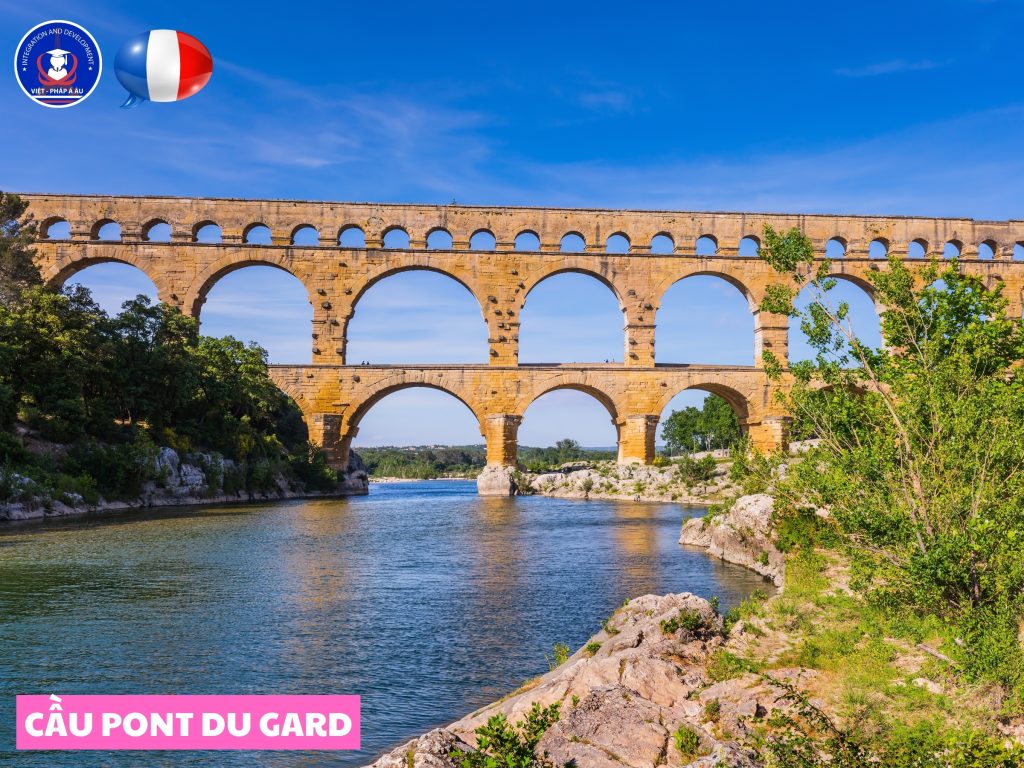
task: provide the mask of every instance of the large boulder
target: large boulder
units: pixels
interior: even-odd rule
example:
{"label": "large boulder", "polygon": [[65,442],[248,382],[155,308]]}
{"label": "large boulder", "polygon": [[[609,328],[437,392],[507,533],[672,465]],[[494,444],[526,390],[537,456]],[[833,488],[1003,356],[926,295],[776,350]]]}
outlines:
{"label": "large boulder", "polygon": [[470,748],[450,731],[443,729],[435,729],[389,752],[373,763],[374,768],[457,768],[458,764],[452,757],[452,752],[468,750]]}
{"label": "large boulder", "polygon": [[478,494],[484,496],[510,496],[517,495],[520,491],[516,481],[516,470],[510,467],[488,465],[480,474],[477,479]]}
{"label": "large boulder", "polygon": [[344,470],[339,473],[339,491],[352,495],[367,495],[369,488],[369,477],[362,459],[355,450],[350,450],[348,463]]}
{"label": "large boulder", "polygon": [[670,741],[670,732],[665,724],[659,707],[640,697],[638,693],[615,683],[592,691],[546,732],[536,750],[556,766],[573,765],[597,768],[620,768],[624,765],[634,768],[645,768],[663,763]]}
{"label": "large boulder", "polygon": [[709,555],[750,568],[769,579],[777,586],[783,586],[784,556],[774,545],[774,531],[771,523],[774,498],[764,493],[740,497],[727,512],[709,517],[692,518],[684,522],[679,542],[683,544],[701,547],[707,550]]}

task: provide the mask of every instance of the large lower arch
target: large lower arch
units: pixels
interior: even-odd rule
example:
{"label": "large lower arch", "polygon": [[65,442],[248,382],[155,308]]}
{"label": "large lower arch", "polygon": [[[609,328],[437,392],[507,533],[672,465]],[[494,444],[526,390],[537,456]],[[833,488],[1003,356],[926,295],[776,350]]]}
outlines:
{"label": "large lower arch", "polygon": [[696,272],[675,282],[662,294],[656,314],[656,359],[659,364],[691,364],[750,365],[754,363],[755,335],[754,312],[756,308],[745,286],[729,276],[714,272]]}
{"label": "large lower arch", "polygon": [[449,272],[431,267],[406,266],[380,272],[365,283],[355,295],[350,314],[345,320],[346,358],[349,363],[397,364],[450,363],[486,363],[488,356],[488,329],[483,307],[470,286],[463,280]]}
{"label": "large lower arch", "polygon": [[659,413],[663,413],[677,397],[687,392],[698,391],[719,396],[728,403],[740,421],[741,426],[753,416],[757,416],[759,410],[752,401],[751,395],[740,391],[732,386],[709,379],[702,378],[695,381],[687,382],[681,387],[667,387],[658,404]]}
{"label": "large lower arch", "polygon": [[[525,429],[518,435],[518,442],[538,448],[548,448],[565,439],[574,440],[586,447],[608,446],[612,440],[618,446],[620,436],[619,409],[613,398],[595,386],[579,383],[564,383],[544,388],[518,405],[519,416]],[[535,406],[541,406],[541,410],[535,410]],[[534,418],[529,417],[532,409]],[[542,407],[547,405],[549,412]]]}
{"label": "large lower arch", "polygon": [[351,404],[344,415],[340,426],[339,445],[339,455],[346,463],[354,441],[359,434],[360,425],[371,410],[384,399],[401,392],[419,389],[442,393],[458,402],[468,410],[476,423],[478,432],[483,432],[480,428],[480,415],[471,403],[473,398],[455,388],[442,383],[421,380],[419,381],[406,381],[383,386],[357,404]]}
{"label": "large lower arch", "polygon": [[569,390],[580,392],[591,397],[604,407],[613,421],[618,418],[620,410],[615,398],[594,385],[583,382],[573,381],[564,381],[542,386],[536,391],[525,394],[517,403],[516,411],[519,416],[524,416],[529,407],[543,397],[553,392]]}
{"label": "large lower arch", "polygon": [[[746,431],[749,418],[749,407],[745,397],[733,388],[712,384],[702,386],[696,385],[685,388],[670,399],[659,415],[659,428],[657,444],[665,444],[675,449],[685,451],[715,449],[729,447],[730,438],[734,435],[731,431],[738,423],[740,434]],[[716,421],[716,403],[730,410],[736,421],[725,425],[712,424],[707,433],[702,433],[703,444],[698,446],[686,438],[679,440],[669,440],[665,433],[667,422],[675,412],[693,409],[701,413],[700,421],[704,421],[709,417]]]}

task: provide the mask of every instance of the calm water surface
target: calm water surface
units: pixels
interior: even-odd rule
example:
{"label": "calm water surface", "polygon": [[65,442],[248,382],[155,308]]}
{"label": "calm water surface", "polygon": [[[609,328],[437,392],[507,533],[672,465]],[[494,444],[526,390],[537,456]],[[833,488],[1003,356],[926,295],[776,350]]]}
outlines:
{"label": "calm water surface", "polygon": [[[406,739],[472,711],[547,669],[544,656],[557,641],[579,648],[626,597],[680,591],[719,596],[727,607],[764,583],[755,574],[677,545],[681,519],[702,512],[669,504],[524,498],[479,498],[471,482],[374,484],[368,497],[192,509],[0,528],[0,763],[21,766],[144,766],[155,765],[292,766],[361,765]],[[47,693],[222,693],[361,694],[363,752],[13,753],[14,694]]]}

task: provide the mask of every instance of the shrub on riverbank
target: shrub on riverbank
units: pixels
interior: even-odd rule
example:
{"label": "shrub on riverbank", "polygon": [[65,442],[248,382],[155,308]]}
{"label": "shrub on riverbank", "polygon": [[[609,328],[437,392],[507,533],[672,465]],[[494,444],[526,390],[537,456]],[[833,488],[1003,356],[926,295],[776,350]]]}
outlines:
{"label": "shrub on riverbank", "polygon": [[[797,316],[817,354],[813,361],[792,365],[795,384],[783,403],[795,417],[796,437],[817,437],[817,443],[774,484],[785,548],[802,551],[817,544],[835,544],[853,560],[850,587],[896,627],[927,627],[957,666],[956,674],[977,685],[995,685],[996,708],[1007,717],[1024,715],[1024,652],[1019,635],[1024,615],[1024,444],[1019,433],[1024,414],[1024,377],[1019,366],[1024,353],[1021,319],[1008,316],[1000,283],[988,288],[977,278],[960,274],[955,264],[930,264],[913,274],[899,259],[890,259],[887,270],[870,273],[876,302],[885,307],[881,320],[884,348],[874,350],[861,342],[847,320],[848,307],[831,302],[829,293],[835,284],[828,261],[815,262],[812,244],[797,229],[781,234],[766,227],[763,255],[779,273],[791,277],[794,287],[774,286],[761,309]],[[792,309],[797,288],[808,288],[812,301],[804,313]],[[764,362],[774,375],[782,374],[780,363],[767,351]],[[808,508],[828,511],[826,520],[806,512]]]}
{"label": "shrub on riverbank", "polygon": [[534,754],[541,738],[551,725],[558,721],[560,704],[556,703],[542,708],[538,702],[534,704],[524,719],[515,725],[511,725],[503,713],[490,717],[487,723],[476,730],[477,750],[472,752],[454,751],[450,757],[457,760],[461,768],[541,768],[550,767],[550,763]]}

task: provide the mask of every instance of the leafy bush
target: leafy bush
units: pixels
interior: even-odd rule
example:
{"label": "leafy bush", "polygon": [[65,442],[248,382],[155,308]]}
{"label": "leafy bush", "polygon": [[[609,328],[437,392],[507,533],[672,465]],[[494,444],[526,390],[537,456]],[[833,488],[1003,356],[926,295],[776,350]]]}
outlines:
{"label": "leafy bush", "polygon": [[768,723],[774,730],[762,748],[762,757],[770,768],[859,768],[876,765],[892,768],[1019,768],[1024,762],[1024,747],[968,729],[950,731],[944,723],[921,722],[908,726],[897,723],[887,732],[870,736],[837,726],[823,711],[811,703],[805,694],[790,683],[765,676],[765,680],[783,692],[781,699],[792,705],[795,711],[791,715],[777,709]]}
{"label": "leafy bush", "polygon": [[190,457],[190,462],[198,465],[204,475],[208,495],[216,495],[223,489],[225,472],[223,458],[219,453],[214,452],[210,454],[198,454]]}
{"label": "leafy bush", "polygon": [[774,455],[768,456],[751,448],[746,440],[732,451],[733,462],[730,468],[730,480],[741,487],[742,493],[747,495],[767,492],[771,487],[778,469],[783,460],[782,455]]}
{"label": "leafy bush", "polygon": [[718,465],[712,456],[707,455],[698,460],[687,454],[677,461],[675,472],[677,478],[689,486],[708,483],[713,478]]}
{"label": "leafy bush", "polygon": [[709,677],[714,683],[735,678],[747,672],[756,671],[756,666],[750,662],[737,656],[730,652],[723,649],[718,649],[709,657],[706,668]]}
{"label": "leafy bush", "polygon": [[33,458],[26,448],[23,442],[16,436],[12,433],[0,430],[0,464],[23,465],[32,462]]}
{"label": "leafy bush", "polygon": [[86,475],[94,479],[97,489],[101,489],[104,496],[111,499],[133,499],[141,494],[145,483],[156,478],[155,463],[158,449],[145,433],[139,431],[132,441],[113,445],[90,440],[78,442],[69,451],[63,467],[67,474],[77,476]]}
{"label": "leafy bush", "polygon": [[8,385],[0,381],[0,429],[5,429],[10,427],[13,423],[17,415],[18,409],[18,396],[16,391]]}
{"label": "leafy bush", "polygon": [[682,724],[673,734],[674,743],[682,758],[685,762],[690,762],[700,754],[700,737],[696,732]]}
{"label": "leafy bush", "polygon": [[515,485],[517,495],[533,495],[535,491],[529,478],[517,469],[515,469],[510,474],[512,480]]}
{"label": "leafy bush", "polygon": [[62,473],[58,475],[52,491],[57,499],[69,504],[74,501],[72,495],[80,496],[85,503],[92,505],[98,503],[100,498],[96,480],[88,474],[82,474],[74,477]]}
{"label": "leafy bush", "polygon": [[704,717],[707,721],[714,722],[718,722],[721,711],[721,704],[719,699],[715,698],[708,700],[705,704],[703,711]]}
{"label": "leafy bush", "polygon": [[293,474],[308,489],[324,492],[330,491],[337,486],[339,478],[337,472],[327,465],[326,456],[315,443],[307,442],[289,456],[288,462]]}
{"label": "leafy bush", "polygon": [[822,536],[825,525],[812,508],[804,506],[795,509],[776,504],[772,514],[772,524],[776,532],[775,546],[780,552],[788,553],[800,547],[812,547],[822,543]]}
{"label": "leafy bush", "polygon": [[759,616],[763,614],[763,603],[767,599],[767,595],[762,589],[756,589],[738,605],[729,609],[723,618],[723,625],[727,634],[737,622],[755,616]]}
{"label": "leafy bush", "polygon": [[660,625],[663,633],[668,634],[673,634],[681,628],[692,634],[696,634],[702,630],[710,628],[704,616],[700,612],[693,610],[684,608],[679,611],[678,615],[666,620],[661,620]]}
{"label": "leafy bush", "polygon": [[564,643],[555,643],[553,646],[552,657],[548,659],[546,653],[545,656],[548,662],[549,670],[553,670],[565,663],[568,659],[570,654],[570,649],[568,645]]}
{"label": "leafy bush", "polygon": [[542,708],[539,703],[534,703],[526,718],[515,726],[510,725],[504,713],[489,717],[487,724],[476,729],[477,751],[465,753],[454,749],[450,756],[463,768],[538,768],[546,763],[534,755],[536,747],[545,731],[559,719],[559,703]]}
{"label": "leafy bush", "polygon": [[[816,353],[815,359],[790,366],[794,381],[781,403],[796,418],[799,435],[820,438],[775,488],[790,506],[828,509],[836,531],[858,565],[854,586],[891,612],[940,617],[964,642],[950,649],[974,680],[997,680],[1016,701],[1024,701],[1024,650],[1011,639],[1024,615],[1024,518],[1024,447],[1019,426],[1024,419],[1024,328],[1019,317],[1008,316],[1002,284],[986,285],[980,278],[961,273],[956,263],[934,261],[913,272],[897,257],[890,258],[887,269],[868,273],[876,302],[886,308],[881,317],[882,348],[870,348],[857,337],[848,320],[848,306],[829,295],[836,283],[827,261],[815,260],[813,244],[795,228],[781,234],[766,226],[762,255],[776,271],[790,278],[790,286],[774,285],[762,303],[762,310],[796,316]],[[782,546],[792,548],[814,538],[816,522],[803,512],[784,520]],[[782,375],[782,363],[766,351],[763,363],[772,376]],[[793,301],[799,289],[811,298],[806,310],[796,311]]]}

